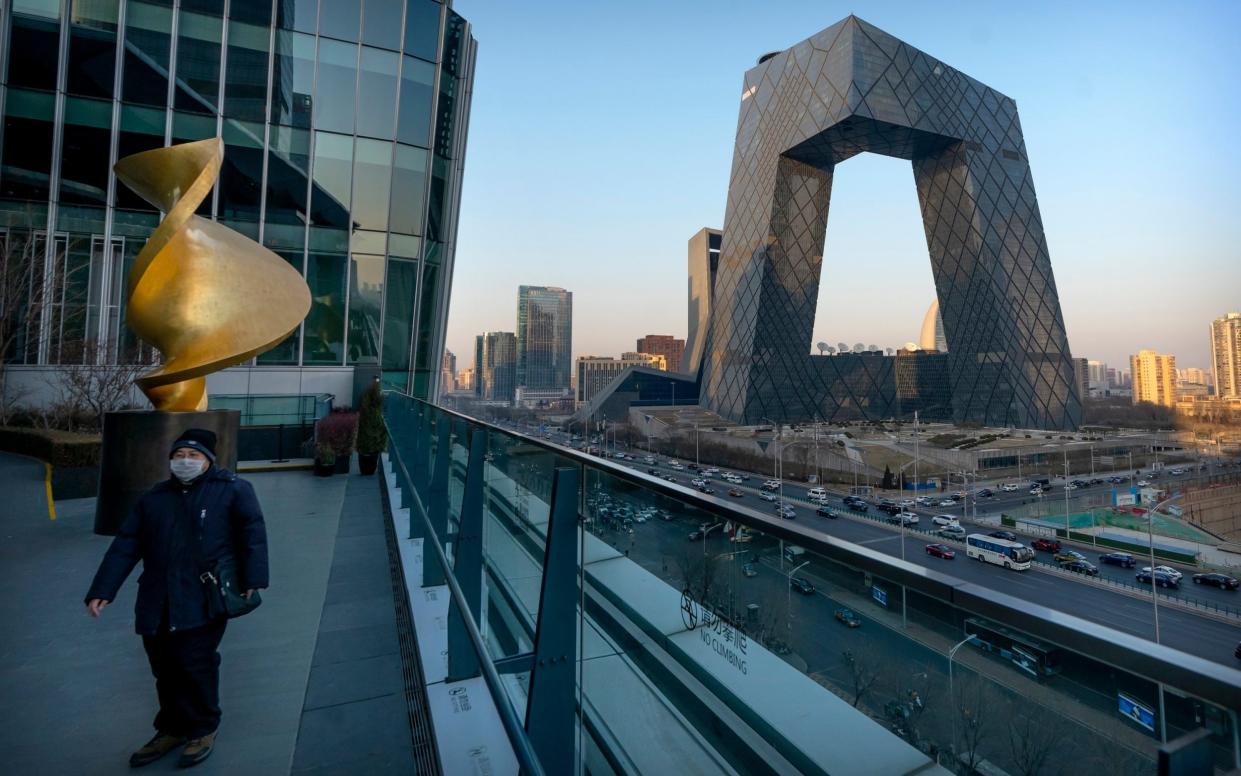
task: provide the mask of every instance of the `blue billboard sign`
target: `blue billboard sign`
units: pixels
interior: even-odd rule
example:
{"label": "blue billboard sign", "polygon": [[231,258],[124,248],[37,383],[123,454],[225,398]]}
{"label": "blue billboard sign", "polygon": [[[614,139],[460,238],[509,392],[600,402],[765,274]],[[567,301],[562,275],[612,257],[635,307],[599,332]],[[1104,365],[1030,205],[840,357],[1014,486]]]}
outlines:
{"label": "blue billboard sign", "polygon": [[1118,693],[1118,711],[1123,716],[1152,732],[1155,732],[1155,715],[1153,710],[1144,706],[1134,699],[1122,693]]}

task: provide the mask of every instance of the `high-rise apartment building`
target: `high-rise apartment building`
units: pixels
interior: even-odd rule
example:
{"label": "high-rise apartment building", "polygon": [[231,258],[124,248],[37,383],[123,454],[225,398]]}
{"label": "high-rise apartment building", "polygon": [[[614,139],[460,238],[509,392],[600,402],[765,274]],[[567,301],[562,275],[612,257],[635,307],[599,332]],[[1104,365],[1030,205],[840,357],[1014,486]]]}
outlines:
{"label": "high-rise apartment building", "polygon": [[667,371],[664,356],[632,352],[625,352],[619,359],[612,357],[583,356],[576,359],[575,406],[579,407],[590,401],[596,393],[604,388],[628,367],[635,366]]}
{"label": "high-rise apartment building", "polygon": [[1179,379],[1183,382],[1206,385],[1211,384],[1211,373],[1207,370],[1192,367],[1188,368],[1178,369],[1178,373]]}
{"label": "high-rise apartment building", "polygon": [[521,285],[519,289],[517,326],[517,385],[527,392],[568,394],[572,375],[571,343],[572,325],[572,293],[561,288]]}
{"label": "high-rise apartment building", "polygon": [[473,367],[469,367],[459,370],[457,377],[457,391],[472,391],[474,384],[474,377],[475,371]]}
{"label": "high-rise apartment building", "polygon": [[456,360],[456,356],[450,351],[445,349],[441,362],[441,384],[440,389],[441,395],[447,393],[454,392],[457,388],[456,373],[457,375]]}
{"label": "high-rise apartment building", "polygon": [[1130,357],[1132,380],[1132,403],[1148,402],[1164,406],[1175,407],[1177,400],[1177,375],[1174,355],[1160,354],[1150,350],[1144,350]]}
{"label": "high-rise apartment building", "polygon": [[1088,387],[1095,389],[1105,389],[1109,387],[1108,378],[1109,368],[1105,362],[1094,360],[1088,360]]}
{"label": "high-rise apartment building", "polygon": [[1084,399],[1089,396],[1090,387],[1091,383],[1090,378],[1091,373],[1090,368],[1090,362],[1086,358],[1072,358],[1074,379],[1075,383],[1078,387],[1080,396]]}
{"label": "high-rise apartment building", "polygon": [[662,356],[666,359],[667,371],[674,372],[681,372],[686,343],[685,340],[675,338],[671,335],[657,335],[650,334],[638,339],[636,343],[636,352]]}
{"label": "high-rise apartment building", "polygon": [[1241,313],[1233,312],[1211,322],[1211,338],[1212,368],[1215,384],[1215,395],[1220,398],[1241,399]]}
{"label": "high-rise apartment building", "polygon": [[475,395],[486,401],[513,402],[516,387],[517,340],[513,332],[489,332],[476,338],[476,354],[479,362],[475,372]]}
{"label": "high-rise apartment building", "polygon": [[35,261],[66,276],[65,298],[47,294],[4,359],[48,370],[23,370],[34,382],[9,387],[29,391],[49,382],[45,373],[81,357],[83,343],[117,362],[151,363],[155,354],[125,326],[126,274],[162,214],[117,180],[112,167],[119,157],[183,142],[222,137],[225,155],[216,185],[197,212],[266,245],[304,275],[314,301],[305,322],[285,340],[249,364],[207,376],[209,393],[252,394],[333,392],[340,404],[351,403],[355,368],[382,374],[385,385],[432,399],[438,387],[457,227],[457,214],[476,48],[469,24],[445,2],[422,0],[255,2],[136,0],[0,3],[0,243],[30,247]]}
{"label": "high-rise apartment building", "polygon": [[1106,371],[1106,387],[1111,388],[1120,387],[1120,377],[1117,369],[1109,367]]}

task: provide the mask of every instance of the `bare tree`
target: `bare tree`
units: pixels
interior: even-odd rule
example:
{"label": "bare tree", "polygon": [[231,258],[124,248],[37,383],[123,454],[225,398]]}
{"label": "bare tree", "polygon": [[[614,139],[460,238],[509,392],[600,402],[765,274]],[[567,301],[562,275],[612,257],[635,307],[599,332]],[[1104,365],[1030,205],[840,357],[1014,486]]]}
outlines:
{"label": "bare tree", "polygon": [[[682,582],[682,587],[693,599],[706,606],[710,606],[710,596],[715,586],[719,569],[719,558],[708,551],[700,552],[686,546],[676,558],[676,567]],[[710,537],[704,536],[700,541],[707,542]]]}
{"label": "bare tree", "polygon": [[[989,734],[995,718],[991,712],[997,707],[998,696],[992,685],[978,676],[966,674],[955,683],[955,707],[952,711],[956,718],[955,727],[958,740],[951,743],[954,753],[959,752],[960,761],[965,765],[967,773],[973,773],[981,761],[980,747]],[[960,741],[960,750],[956,748]]]}
{"label": "bare tree", "polygon": [[858,657],[852,651],[846,650],[841,654],[849,674],[850,686],[853,707],[857,708],[863,699],[879,678],[878,672],[872,669],[865,657]]}
{"label": "bare tree", "polygon": [[1011,701],[1007,709],[1009,753],[1018,774],[1022,776],[1035,776],[1040,773],[1061,737],[1062,723],[1061,718],[1027,702]]}
{"label": "bare tree", "polygon": [[119,363],[115,346],[101,345],[95,338],[79,342],[62,344],[62,364],[45,378],[49,386],[59,396],[55,406],[69,427],[81,424],[94,431],[102,428],[104,413],[134,406],[134,380],[148,368],[144,365]]}
{"label": "bare tree", "polygon": [[26,354],[33,348],[37,352],[41,317],[48,292],[45,276],[45,233],[31,230],[18,230],[0,234],[0,424],[6,424],[19,398],[7,390],[8,366],[22,344]]}

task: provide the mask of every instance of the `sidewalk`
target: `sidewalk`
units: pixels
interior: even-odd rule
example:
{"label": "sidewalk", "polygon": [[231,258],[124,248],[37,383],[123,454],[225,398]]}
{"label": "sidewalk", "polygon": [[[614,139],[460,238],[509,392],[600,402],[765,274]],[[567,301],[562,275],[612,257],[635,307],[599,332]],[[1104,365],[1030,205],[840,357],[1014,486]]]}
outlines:
{"label": "sidewalk", "polygon": [[[342,771],[341,756],[364,756],[377,748],[407,759],[410,738],[400,670],[389,665],[334,665],[360,659],[358,628],[372,628],[371,656],[398,652],[394,634],[383,630],[394,609],[386,552],[364,521],[369,515],[380,526],[381,506],[376,482],[354,475],[319,479],[301,471],[250,474],[266,515],[273,583],[258,612],[230,623],[222,644],[221,703],[224,714],[215,754],[194,773],[263,774]],[[38,462],[0,454],[0,489],[5,495],[0,525],[5,540],[0,548],[0,617],[6,625],[0,633],[0,756],[10,773],[90,774],[129,773],[128,754],[152,735],[151,720],[156,709],[154,687],[140,639],[133,632],[133,608],[138,568],[99,621],[85,615],[82,597],[111,539],[93,535],[94,499],[57,502],[55,522],[49,519]],[[370,679],[373,697],[395,694],[403,703],[383,717],[372,717],[348,749],[325,737],[322,722],[350,704],[362,678]],[[175,772],[175,756],[169,756],[143,772]],[[332,683],[333,676],[348,677],[348,689]],[[377,583],[387,602],[373,595]],[[381,643],[390,634],[391,650]]]}

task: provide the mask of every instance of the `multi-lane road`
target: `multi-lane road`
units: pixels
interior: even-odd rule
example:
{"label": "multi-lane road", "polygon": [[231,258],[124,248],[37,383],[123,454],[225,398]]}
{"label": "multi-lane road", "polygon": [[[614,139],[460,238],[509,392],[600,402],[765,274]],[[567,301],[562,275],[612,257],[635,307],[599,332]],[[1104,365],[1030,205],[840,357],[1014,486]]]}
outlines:
{"label": "multi-lane road", "polygon": [[[1148,639],[1155,639],[1154,610],[1150,593],[1137,586],[1133,570],[1100,564],[1100,576],[1133,588],[1102,585],[1052,567],[1042,568],[1038,565],[1026,572],[1012,572],[991,565],[967,562],[962,544],[915,531],[906,531],[882,521],[887,516],[872,507],[866,518],[846,514],[840,493],[829,493],[828,506],[843,514],[835,519],[819,516],[806,498],[807,486],[785,482],[782,494],[785,502],[794,506],[796,520],[823,532],[947,574]],[[1239,663],[1233,653],[1241,636],[1241,620],[1202,613],[1177,606],[1160,606],[1158,614],[1160,643],[1234,668]],[[766,513],[774,513],[774,505],[759,496],[763,476],[747,473],[748,479],[738,486],[713,477],[709,485],[715,496]],[[1192,568],[1182,568],[1184,589],[1169,593],[1232,612],[1241,611],[1241,593],[1192,584]],[[697,474],[687,468],[688,463],[657,456],[654,464],[645,461],[645,454],[635,450],[634,457],[618,461],[637,469],[675,478],[678,483],[688,487]],[[925,545],[940,541],[959,551],[955,560],[945,560],[927,555]],[[955,510],[918,509],[921,528],[930,529],[931,514],[962,514],[959,504]],[[1096,563],[1099,551],[1087,545],[1063,543]],[[967,532],[996,530],[996,524],[961,522]],[[555,431],[542,435],[559,444],[572,444],[570,438]],[[683,524],[667,523],[658,528],[642,525],[637,530],[662,532]],[[1038,560],[1054,566],[1050,553],[1038,553]],[[725,543],[717,531],[706,541]],[[729,496],[730,489],[742,495]]]}

